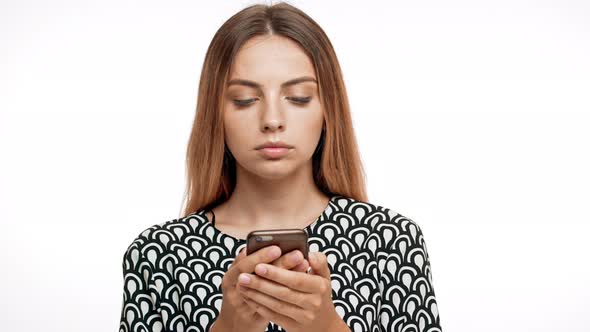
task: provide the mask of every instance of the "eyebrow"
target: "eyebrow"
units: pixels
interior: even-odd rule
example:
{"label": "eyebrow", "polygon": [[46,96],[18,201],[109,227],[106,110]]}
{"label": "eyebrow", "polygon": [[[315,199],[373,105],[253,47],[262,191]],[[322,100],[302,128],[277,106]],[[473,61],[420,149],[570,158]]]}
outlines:
{"label": "eyebrow", "polygon": [[[250,87],[255,88],[259,90],[264,86],[254,81],[239,79],[233,79],[228,82],[227,86],[236,85],[241,85]],[[285,82],[281,84],[281,89],[286,87],[305,82],[313,82],[317,84],[317,82],[315,78],[308,76],[302,76]]]}

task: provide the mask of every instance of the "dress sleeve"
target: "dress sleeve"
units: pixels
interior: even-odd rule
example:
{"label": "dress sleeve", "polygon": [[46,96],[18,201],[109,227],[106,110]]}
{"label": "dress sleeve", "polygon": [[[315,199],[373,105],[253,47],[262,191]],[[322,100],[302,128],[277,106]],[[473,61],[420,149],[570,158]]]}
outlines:
{"label": "dress sleeve", "polygon": [[153,267],[143,254],[141,248],[142,240],[136,239],[127,249],[124,255],[122,264],[124,285],[123,290],[123,297],[119,329],[119,332],[159,332],[163,330],[162,318],[157,307],[157,290],[153,281]]}
{"label": "dress sleeve", "polygon": [[438,313],[438,308],[432,281],[431,267],[425,241],[419,225],[407,218],[402,218],[399,224],[399,232],[389,247],[380,279],[381,305],[379,309],[379,321],[381,332],[441,332],[440,319]]}

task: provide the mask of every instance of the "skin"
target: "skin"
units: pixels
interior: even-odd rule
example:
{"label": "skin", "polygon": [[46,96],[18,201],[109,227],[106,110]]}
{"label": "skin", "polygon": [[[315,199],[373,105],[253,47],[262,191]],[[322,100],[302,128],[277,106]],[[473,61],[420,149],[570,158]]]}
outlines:
{"label": "skin", "polygon": [[[327,206],[329,198],[318,189],[312,176],[312,155],[318,144],[324,122],[324,112],[320,102],[317,82],[308,81],[281,88],[281,83],[300,77],[311,77],[317,81],[313,64],[298,44],[284,37],[274,35],[253,38],[243,45],[234,60],[228,82],[238,78],[259,83],[259,88],[236,84],[228,85],[224,100],[223,118],[226,144],[236,160],[237,182],[234,192],[228,200],[214,208],[217,229],[243,240],[249,231],[256,229],[303,228],[315,220]],[[321,253],[310,253],[309,263],[298,250],[298,261],[287,264],[263,259],[255,253],[247,256],[242,251],[224,277],[222,311],[216,324],[220,331],[240,327],[243,331],[249,322],[256,322],[252,330],[263,329],[272,320],[292,332],[301,331],[351,331],[336,313],[331,297],[331,280],[326,256]],[[254,148],[268,140],[273,141],[280,140],[293,146],[287,155],[279,159],[269,159]],[[247,284],[237,281],[240,276],[249,277],[251,281]],[[298,103],[293,98],[310,97],[307,103]],[[237,106],[235,100],[247,100],[248,106]],[[314,271],[310,274],[300,273],[310,265]],[[264,266],[268,272],[263,274]]]}
{"label": "skin", "polygon": [[[319,99],[318,85],[313,82],[305,82],[281,89],[281,83],[303,76],[308,76],[317,80],[312,62],[294,41],[276,35],[252,38],[239,51],[234,61],[228,82],[234,79],[245,79],[262,84],[261,90],[237,84],[228,86],[225,96],[223,117],[226,144],[236,160],[237,183],[234,191],[229,199],[215,208],[216,224],[220,230],[240,238],[245,238],[249,230],[295,227],[302,228],[312,222],[323,210],[330,199],[317,188],[312,175],[312,155],[319,142],[324,119],[323,109]],[[278,160],[267,160],[255,147],[269,140],[273,141],[280,140],[293,146],[288,155]],[[299,105],[290,98],[295,97],[312,97],[307,104]],[[253,100],[248,107],[237,106],[233,100]]]}

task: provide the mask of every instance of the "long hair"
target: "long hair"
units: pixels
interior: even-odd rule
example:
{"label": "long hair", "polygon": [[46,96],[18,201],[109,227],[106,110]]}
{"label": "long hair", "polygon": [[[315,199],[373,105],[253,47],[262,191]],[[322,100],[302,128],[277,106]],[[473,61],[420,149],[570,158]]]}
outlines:
{"label": "long hair", "polygon": [[223,122],[223,97],[234,57],[240,47],[252,37],[264,35],[279,35],[291,39],[299,44],[312,61],[318,81],[319,98],[324,110],[324,129],[312,158],[314,180],[319,189],[327,195],[339,194],[361,201],[367,201],[365,176],[353,128],[348,99],[339,63],[333,47],[326,34],[316,22],[301,10],[285,2],[280,2],[273,5],[257,4],[246,7],[228,19],[215,34],[206,53],[199,83],[196,112],[186,151],[186,187],[183,217],[195,212],[202,208],[210,208],[225,201],[231,196],[236,184],[236,161],[225,144]]}

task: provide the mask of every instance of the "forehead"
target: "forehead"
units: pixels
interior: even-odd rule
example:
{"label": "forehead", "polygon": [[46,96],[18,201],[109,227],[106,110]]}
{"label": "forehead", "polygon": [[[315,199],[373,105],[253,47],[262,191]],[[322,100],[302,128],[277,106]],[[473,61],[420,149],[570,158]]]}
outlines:
{"label": "forehead", "polygon": [[232,65],[232,69],[229,75],[229,80],[236,78],[250,80],[258,82],[265,86],[270,85],[277,85],[291,79],[302,76],[309,76],[317,79],[312,61],[297,43],[285,37],[273,35],[261,36],[254,37],[246,42],[237,53]]}

